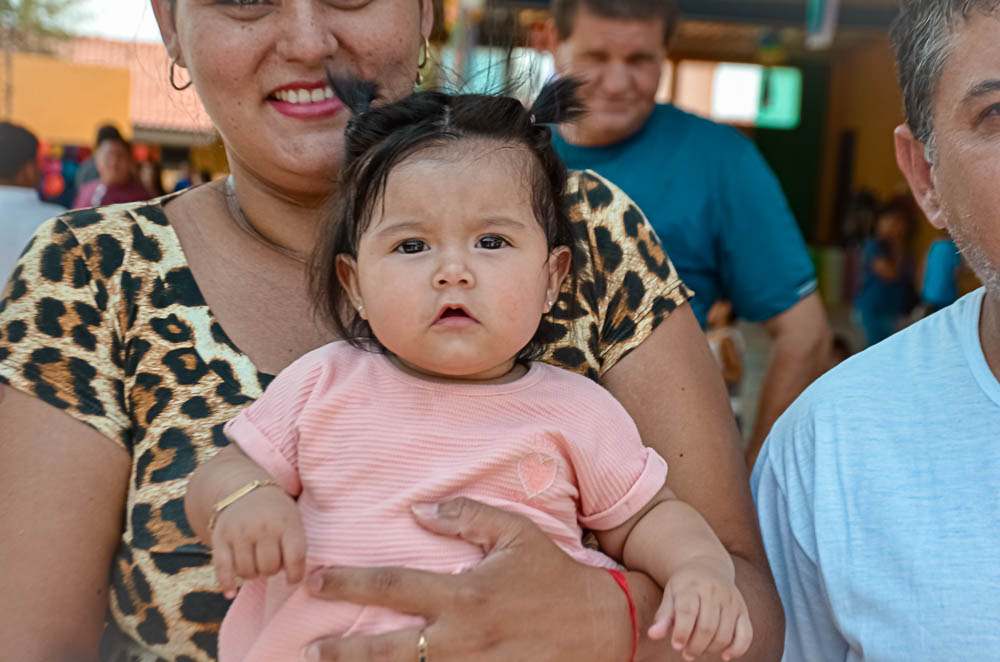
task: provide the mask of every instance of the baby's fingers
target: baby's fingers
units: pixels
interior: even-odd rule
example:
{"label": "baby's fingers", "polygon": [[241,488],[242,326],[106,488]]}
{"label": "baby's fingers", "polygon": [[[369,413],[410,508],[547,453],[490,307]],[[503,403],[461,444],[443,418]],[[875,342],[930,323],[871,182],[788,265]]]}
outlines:
{"label": "baby's fingers", "polygon": [[227,599],[233,599],[236,594],[236,575],[232,553],[228,544],[223,543],[213,547],[212,551],[213,559],[213,564],[219,584],[224,594]]}
{"label": "baby's fingers", "polygon": [[706,652],[714,654],[720,653],[731,645],[734,639],[736,623],[741,611],[738,607],[730,606],[722,609],[718,629],[714,640],[708,648]]}
{"label": "baby's fingers", "polygon": [[[674,596],[674,622],[672,640],[672,645],[675,650],[682,650],[688,645],[698,616],[700,599],[696,593],[688,592],[683,594]],[[684,655],[685,659],[692,659],[685,651]]]}
{"label": "baby's fingers", "polygon": [[306,542],[304,532],[301,526],[288,527],[282,539],[282,557],[287,581],[292,584],[300,583],[304,577],[305,572]]}
{"label": "baby's fingers", "polygon": [[282,558],[281,541],[279,538],[267,537],[257,541],[255,548],[255,558],[256,568],[259,574],[265,576],[272,576],[278,573],[282,566]]}
{"label": "baby's fingers", "polygon": [[668,586],[664,593],[661,603],[654,617],[653,623],[648,630],[647,634],[651,639],[658,640],[665,638],[672,624],[674,613],[674,600],[672,592]]}
{"label": "baby's fingers", "polygon": [[745,610],[740,615],[736,623],[734,636],[732,645],[722,653],[722,659],[727,661],[745,654],[749,648],[752,641],[753,633],[751,623],[747,612]]}
{"label": "baby's fingers", "polygon": [[710,644],[715,640],[720,620],[721,609],[715,601],[702,598],[700,601],[700,607],[694,633],[683,652],[685,659],[691,660],[703,654]]}
{"label": "baby's fingers", "polygon": [[255,542],[244,542],[235,544],[231,547],[234,561],[234,565],[237,576],[245,580],[257,577],[259,573],[256,566]]}

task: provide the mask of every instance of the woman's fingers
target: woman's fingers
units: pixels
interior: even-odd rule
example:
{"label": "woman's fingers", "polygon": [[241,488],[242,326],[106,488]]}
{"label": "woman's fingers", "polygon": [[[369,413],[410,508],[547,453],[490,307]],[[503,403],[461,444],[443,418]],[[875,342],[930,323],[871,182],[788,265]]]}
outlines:
{"label": "woman's fingers", "polygon": [[[456,587],[464,583],[456,582],[453,576],[400,568],[326,568],[315,571],[310,577],[310,589],[315,596],[331,600],[341,600],[360,604],[381,606],[408,613],[432,617],[444,606],[457,604]],[[523,538],[542,534],[526,519],[472,500],[460,498],[434,506],[417,506],[413,508],[414,516],[421,525],[436,534],[459,538],[482,547],[488,553],[508,549]]]}
{"label": "woman's fingers", "polygon": [[[335,637],[314,642],[304,651],[303,658],[308,662],[324,662],[328,661],[345,662],[413,662],[417,659],[418,643],[421,630],[411,628],[369,637],[351,637],[343,638]],[[448,656],[441,651],[431,651],[433,632],[424,630],[428,646],[428,659],[432,659],[436,662],[447,662]]]}
{"label": "woman's fingers", "polygon": [[[328,568],[309,575],[311,592],[319,597],[385,607],[423,617],[428,623],[429,659],[435,662],[506,662],[510,660],[541,660],[587,662],[627,659],[632,650],[630,619],[620,589],[607,572],[576,562],[560,549],[530,521],[465,500],[428,511],[417,508],[414,516],[429,530],[475,542],[491,550],[482,563],[462,574],[446,575],[396,568]],[[324,659],[340,662],[414,662],[417,658],[417,633],[410,627],[403,632],[320,643]]]}
{"label": "woman's fingers", "polygon": [[458,538],[481,547],[486,553],[509,546],[521,537],[539,531],[526,518],[470,499],[458,498],[438,505],[422,506],[414,506],[412,510],[419,524],[425,528],[439,535]]}
{"label": "woman's fingers", "polygon": [[319,598],[334,601],[343,601],[366,605],[387,607],[399,612],[433,617],[442,607],[455,601],[455,584],[454,576],[398,567],[372,568],[338,567],[319,569],[310,574],[308,587],[312,595]]}

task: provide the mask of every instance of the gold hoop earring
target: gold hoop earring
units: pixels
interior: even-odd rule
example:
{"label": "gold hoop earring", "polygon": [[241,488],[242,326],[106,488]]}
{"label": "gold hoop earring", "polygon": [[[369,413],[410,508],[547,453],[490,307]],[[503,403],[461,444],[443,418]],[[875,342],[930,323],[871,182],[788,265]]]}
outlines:
{"label": "gold hoop earring", "polygon": [[175,78],[175,73],[177,62],[175,58],[172,58],[171,60],[169,76],[170,78],[170,83],[173,88],[178,91],[182,91],[188,89],[192,85],[193,81],[189,79],[187,83],[182,86],[177,85]]}
{"label": "gold hoop earring", "polygon": [[427,64],[429,60],[429,54],[430,48],[429,39],[425,36],[421,52],[418,58],[418,69],[416,79],[416,85],[419,86],[423,84],[424,78],[422,70]]}
{"label": "gold hoop earring", "polygon": [[426,65],[428,61],[430,48],[429,39],[426,37],[424,37],[424,41],[422,47],[422,51],[420,56],[418,59],[418,69],[423,69]]}

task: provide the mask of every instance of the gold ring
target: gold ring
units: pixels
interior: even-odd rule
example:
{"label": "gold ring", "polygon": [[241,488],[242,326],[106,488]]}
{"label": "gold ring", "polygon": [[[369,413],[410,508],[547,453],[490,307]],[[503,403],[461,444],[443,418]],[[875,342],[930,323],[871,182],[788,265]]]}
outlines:
{"label": "gold ring", "polygon": [[418,662],[427,662],[428,656],[428,643],[424,631],[420,631],[417,647],[417,656]]}

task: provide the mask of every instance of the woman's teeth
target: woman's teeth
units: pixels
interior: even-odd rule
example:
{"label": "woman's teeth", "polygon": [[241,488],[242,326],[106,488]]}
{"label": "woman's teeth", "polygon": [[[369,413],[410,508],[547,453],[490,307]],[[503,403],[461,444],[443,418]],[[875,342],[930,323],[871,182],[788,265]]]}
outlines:
{"label": "woman's teeth", "polygon": [[334,90],[329,86],[310,90],[303,89],[297,90],[281,90],[274,95],[278,100],[289,103],[296,104],[300,104],[317,103],[334,97]]}

